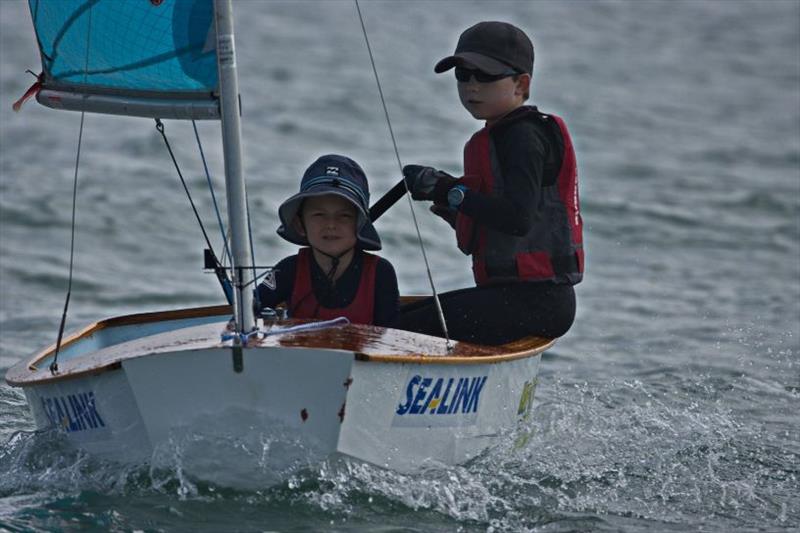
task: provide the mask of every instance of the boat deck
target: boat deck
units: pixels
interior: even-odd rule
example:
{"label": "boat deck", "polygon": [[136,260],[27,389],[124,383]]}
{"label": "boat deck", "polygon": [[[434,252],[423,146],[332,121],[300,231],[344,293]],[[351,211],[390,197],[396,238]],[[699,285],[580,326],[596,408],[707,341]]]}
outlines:
{"label": "boat deck", "polygon": [[[11,368],[5,376],[9,385],[20,386],[93,374],[119,368],[125,359],[175,351],[231,347],[231,341],[223,341],[221,335],[227,323],[230,311],[227,306],[212,307],[124,316],[97,322],[69,336],[63,341],[58,362],[58,373],[53,375],[48,368],[55,351],[54,345]],[[260,339],[251,339],[246,351],[278,347],[304,349],[321,349],[353,352],[357,360],[389,363],[482,364],[533,356],[551,347],[556,340],[537,337],[530,337],[499,346],[485,346],[453,341],[449,350],[445,339],[396,329],[354,324],[326,329],[269,335]],[[122,332],[136,327],[140,333],[116,333],[104,341],[101,334],[109,332]],[[279,327],[311,322],[307,320],[287,320],[279,322]],[[169,323],[181,325],[172,329],[153,330],[154,325]],[[88,346],[80,350],[81,344]]]}

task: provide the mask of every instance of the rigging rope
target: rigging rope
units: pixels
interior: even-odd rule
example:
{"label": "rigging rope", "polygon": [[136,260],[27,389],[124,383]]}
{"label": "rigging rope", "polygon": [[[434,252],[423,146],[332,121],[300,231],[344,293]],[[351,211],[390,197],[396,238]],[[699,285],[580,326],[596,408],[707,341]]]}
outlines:
{"label": "rigging rope", "polygon": [[73,276],[75,233],[76,211],[78,173],[82,141],[82,136],[84,125],[85,112],[81,112],[81,117],[75,166],[73,182],[71,227],[70,258],[69,264],[68,287],[63,311],[59,328],[54,357],[49,367],[52,374],[58,373],[58,357],[64,332],[67,313],[71,295],[71,291]]}
{"label": "rigging rope", "polygon": [[219,227],[223,241],[224,253],[223,257],[230,261],[230,252],[223,222],[221,216],[207,164],[195,120],[192,121],[196,140],[206,176]]}
{"label": "rigging rope", "polygon": [[[251,262],[253,274],[253,279],[250,283],[255,287],[257,287],[259,278],[256,267],[254,245],[252,228],[247,191],[245,185],[245,204],[248,233],[251,257]],[[254,290],[255,309],[261,309],[261,304],[258,290]]]}
{"label": "rigging rope", "polygon": [[[192,120],[195,136],[204,168],[215,211],[223,241],[224,250],[223,261],[227,260],[229,264],[232,264],[232,259],[224,226],[220,213],[209,171],[202,146],[195,120]],[[253,279],[252,284],[257,285],[257,281],[260,277],[257,272],[253,242],[252,227],[249,209],[249,203],[247,199],[247,195],[245,192],[246,217],[249,237],[253,275]],[[260,310],[260,301],[258,291],[255,291],[256,308]]]}
{"label": "rigging rope", "polygon": [[[438,316],[446,341],[446,345],[448,352],[453,349],[449,336],[445,318],[443,312],[437,291],[436,290],[417,219],[407,181],[404,179],[406,194],[421,251],[424,261]],[[397,144],[378,74],[358,0],[354,0],[373,71],[388,128],[394,149],[397,162],[401,175],[403,167],[401,161]]]}
{"label": "rigging rope", "polygon": [[167,149],[186,193],[205,240],[209,249],[213,249],[206,231],[184,178],[166,135],[164,125],[160,119],[155,118],[156,128],[161,135],[165,143]]}
{"label": "rigging rope", "polygon": [[[73,190],[71,224],[70,260],[69,265],[68,285],[64,308],[62,313],[53,360],[49,366],[50,373],[55,375],[58,371],[58,357],[60,350],[71,295],[74,261],[75,230],[78,174],[82,141],[82,135],[84,127],[85,112],[82,110],[80,123],[73,182]],[[84,69],[84,82],[86,82],[88,72],[92,14],[91,5],[88,6],[87,22],[86,49]]]}
{"label": "rigging rope", "polygon": [[[173,151],[166,135],[164,125],[160,119],[155,118],[156,128],[162,136],[169,154],[188,198],[209,250],[210,254],[212,255],[216,265],[214,269],[218,279],[229,302],[232,303],[233,297],[230,286],[230,282],[215,255],[209,238],[189,190]],[[225,251],[228,252],[226,236],[223,229],[223,241],[225,244]],[[210,186],[210,176],[206,168],[208,181]],[[202,154],[202,147],[200,144],[201,156]],[[203,162],[205,167],[205,159],[203,156]],[[213,198],[213,186],[211,189]],[[216,206],[216,200],[214,199],[215,208]],[[197,139],[199,141],[199,135]],[[217,214],[219,218],[218,210]]]}

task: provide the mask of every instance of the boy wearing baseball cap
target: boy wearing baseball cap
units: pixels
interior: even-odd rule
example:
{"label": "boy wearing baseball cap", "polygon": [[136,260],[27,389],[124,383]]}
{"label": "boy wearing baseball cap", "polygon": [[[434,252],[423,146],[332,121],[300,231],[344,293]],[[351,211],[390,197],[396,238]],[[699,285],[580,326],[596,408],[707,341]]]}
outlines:
{"label": "boy wearing baseball cap", "polygon": [[275,266],[275,276],[268,276],[258,287],[258,300],[261,306],[272,308],[285,301],[290,317],[329,319],[344,316],[354,323],[388,326],[397,317],[399,297],[395,272],[389,261],[364,251],[381,249],[380,239],[369,217],[369,189],[365,173],[354,160],[340,155],[326,155],[317,159],[304,173],[299,192],[284,202],[279,208],[280,227],[276,232],[290,242],[303,246],[296,255],[285,258]]}
{"label": "boy wearing baseball cap", "polygon": [[[496,345],[527,336],[560,337],[571,327],[575,313],[575,294],[572,286],[583,278],[582,222],[579,210],[575,153],[564,121],[555,115],[542,113],[534,106],[524,105],[529,96],[534,56],[533,44],[523,31],[509,23],[489,21],[476,24],[461,34],[454,54],[439,61],[434,69],[438,74],[454,68],[460,102],[474,118],[484,121],[484,126],[467,143],[464,150],[464,175],[459,179],[430,167],[410,164],[402,169],[414,199],[433,201],[432,211],[453,225],[460,250],[471,257],[477,287],[441,294],[441,303],[453,339]],[[442,335],[432,301],[426,300],[403,308],[397,327],[429,334]]]}

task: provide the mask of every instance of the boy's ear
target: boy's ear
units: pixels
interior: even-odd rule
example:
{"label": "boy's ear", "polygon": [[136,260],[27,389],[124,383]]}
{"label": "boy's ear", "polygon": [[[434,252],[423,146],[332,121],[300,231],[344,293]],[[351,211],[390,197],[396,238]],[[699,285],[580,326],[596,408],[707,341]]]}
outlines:
{"label": "boy's ear", "polygon": [[520,95],[524,95],[529,93],[531,80],[532,78],[530,74],[525,73],[517,75],[516,80],[516,88],[515,92]]}
{"label": "boy's ear", "polygon": [[303,222],[297,214],[292,221],[292,225],[294,230],[303,237],[307,237]]}

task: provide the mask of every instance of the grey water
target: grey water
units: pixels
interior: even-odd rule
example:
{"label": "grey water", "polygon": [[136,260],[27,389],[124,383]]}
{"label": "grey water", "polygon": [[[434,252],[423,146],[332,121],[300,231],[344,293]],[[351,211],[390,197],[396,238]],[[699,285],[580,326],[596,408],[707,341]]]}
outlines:
{"label": "grey water", "polygon": [[[800,1],[625,1],[603,0],[594,2],[362,1],[361,5],[402,161],[434,165],[458,175],[463,142],[481,126],[459,106],[453,75],[434,75],[433,63],[452,52],[460,30],[480,20],[507,20],[530,32],[536,48],[532,102],[566,119],[576,145],[587,252],[586,279],[577,287],[578,315],[573,328],[542,361],[528,443],[520,449],[504,445],[465,465],[408,476],[340,458],[309,466],[276,485],[245,491],[190,478],[177,460],[158,468],[119,468],[65,447],[56,435],[36,432],[21,391],[0,383],[0,531],[754,531],[797,531],[800,522]],[[278,204],[296,189],[304,167],[321,153],[345,153],[364,165],[376,199],[400,178],[354,3],[347,1],[235,1],[246,175],[257,263],[273,264],[295,249],[276,235]],[[152,120],[86,115],[80,161],[74,275],[67,330],[113,315],[223,302],[216,280],[202,269],[203,238]],[[0,373],[55,340],[67,287],[73,180],[80,114],[48,110],[31,101],[16,115],[10,106],[35,79],[24,71],[40,69],[26,1],[1,0],[0,11]],[[401,201],[376,224],[405,294],[430,293],[407,201]],[[417,205],[417,216],[438,291],[471,285],[469,263],[442,222]],[[215,246],[221,241],[191,125],[170,120],[165,126]],[[199,129],[218,196],[223,192],[218,124],[201,123]]]}

